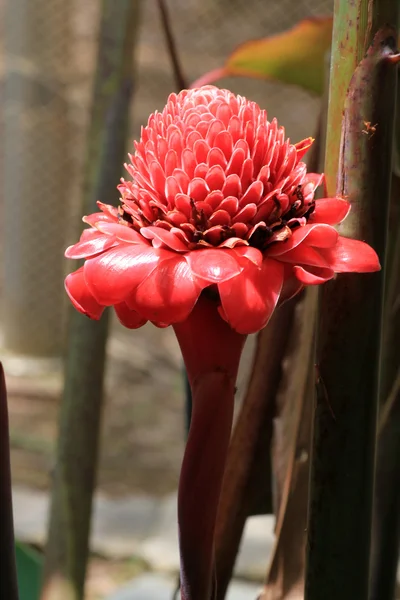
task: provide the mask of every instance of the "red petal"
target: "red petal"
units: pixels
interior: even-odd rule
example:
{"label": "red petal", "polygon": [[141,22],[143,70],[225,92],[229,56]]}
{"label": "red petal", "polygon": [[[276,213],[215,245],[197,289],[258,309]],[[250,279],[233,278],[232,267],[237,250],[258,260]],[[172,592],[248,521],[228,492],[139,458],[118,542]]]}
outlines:
{"label": "red petal", "polygon": [[223,152],[220,148],[217,148],[213,147],[209,152],[207,158],[207,162],[209,167],[210,167],[217,165],[220,165],[224,170],[227,164],[227,161]]}
{"label": "red petal", "polygon": [[219,225],[223,226],[227,225],[226,226],[230,225],[231,221],[231,215],[225,210],[221,210],[219,209],[216,211],[210,216],[209,221],[209,225],[214,226]]}
{"label": "red petal", "polygon": [[65,258],[75,259],[88,258],[93,257],[106,250],[112,247],[116,244],[116,240],[115,236],[108,236],[98,232],[95,230],[84,230],[87,231],[95,231],[96,235],[90,234],[81,236],[85,239],[73,245],[68,247],[65,252]]}
{"label": "red petal", "polygon": [[136,329],[144,325],[147,321],[140,314],[135,311],[130,309],[125,302],[114,305],[114,308],[120,322],[126,327],[130,329]]}
{"label": "red petal", "polygon": [[336,273],[347,272],[359,272],[357,273],[379,271],[381,268],[378,257],[373,248],[364,242],[339,236],[338,241],[335,247],[323,250],[323,255],[329,263],[329,265]]}
{"label": "red petal", "polygon": [[236,174],[232,174],[227,177],[223,187],[222,191],[225,197],[232,196],[238,198],[241,193],[241,182],[239,176]]}
{"label": "red petal", "polygon": [[300,161],[301,159],[310,148],[314,140],[314,139],[310,137],[301,141],[294,145],[296,149],[297,155],[297,161]]}
{"label": "red petal", "polygon": [[252,203],[259,204],[264,188],[263,182],[256,180],[249,186],[239,202],[240,207],[243,207],[247,205]]}
{"label": "red petal", "polygon": [[153,226],[150,226],[141,228],[140,233],[146,238],[152,241],[153,246],[156,248],[167,248],[172,250],[176,252],[186,252],[188,249],[186,245],[175,235],[169,231],[159,227]]}
{"label": "red petal", "polygon": [[103,222],[115,223],[118,222],[118,218],[114,218],[109,216],[108,214],[100,213],[93,213],[90,215],[84,216],[82,219],[83,222],[94,227],[95,223],[102,221]]}
{"label": "red petal", "polygon": [[105,204],[99,201],[97,201],[97,205],[103,213],[112,219],[112,220],[117,221],[118,219],[118,212],[117,208],[111,205]]}
{"label": "red petal", "polygon": [[195,250],[187,254],[185,257],[194,275],[210,283],[217,283],[226,281],[238,275],[242,269],[239,264],[237,255],[233,250],[217,249],[208,248],[203,250]]}
{"label": "red petal", "polygon": [[293,275],[287,279],[285,278],[284,282],[280,296],[278,306],[282,306],[281,305],[295,296],[304,288],[304,285]]}
{"label": "red petal", "polygon": [[186,319],[195,305],[201,290],[206,284],[198,284],[189,266],[183,257],[175,255],[171,258],[160,263],[159,267],[152,272],[148,278],[139,285],[134,295],[127,303],[137,309],[145,318],[160,323],[166,326]]}
{"label": "red petal", "polygon": [[224,171],[220,165],[216,165],[211,167],[205,177],[205,180],[208,186],[211,191],[217,190],[221,190],[225,182],[225,175]]}
{"label": "red petal", "polygon": [[262,266],[263,258],[262,253],[257,249],[253,247],[249,246],[240,246],[233,249],[240,257],[244,257],[253,262],[256,266],[260,267]]}
{"label": "red petal", "polygon": [[219,206],[218,209],[227,211],[230,215],[231,217],[235,215],[238,209],[238,207],[239,203],[237,198],[232,196],[229,196],[223,200]]}
{"label": "red petal", "polygon": [[146,239],[144,239],[142,235],[130,227],[122,224],[101,222],[96,224],[97,229],[101,232],[110,236],[114,236],[120,240],[129,243],[135,243],[146,244],[148,243]]}
{"label": "red petal", "polygon": [[334,277],[334,270],[327,268],[309,267],[306,269],[300,266],[293,266],[293,272],[297,278],[302,284],[307,285],[316,285],[324,283]]}
{"label": "red petal", "polygon": [[214,145],[222,150],[227,160],[229,160],[232,154],[233,147],[232,138],[231,134],[227,131],[222,131],[216,135],[216,139],[215,137]]}
{"label": "red petal", "polygon": [[311,266],[324,267],[329,268],[330,266],[329,262],[322,255],[319,251],[305,244],[300,244],[295,248],[279,256],[280,261],[295,264],[302,264]]}
{"label": "red petal", "polygon": [[104,306],[101,306],[95,299],[90,292],[85,281],[83,271],[83,266],[76,271],[68,275],[65,280],[65,288],[70,299],[75,308],[80,312],[95,320],[99,320],[104,310]]}
{"label": "red petal", "polygon": [[247,265],[240,275],[228,281],[218,284],[220,294],[222,307],[228,322],[237,332],[245,334],[255,333],[266,325],[274,310],[279,298],[283,281],[283,265],[279,262],[268,258],[264,260],[261,268],[256,267],[251,261],[247,261]]}
{"label": "red petal", "polygon": [[331,225],[337,225],[346,218],[350,210],[351,206],[349,202],[340,198],[325,198],[316,200],[314,212],[310,216],[309,222],[319,223],[323,223]]}
{"label": "red petal", "polygon": [[99,303],[108,306],[124,301],[136,288],[156,267],[164,259],[174,255],[171,252],[154,248],[150,246],[128,244],[124,245],[120,244],[97,257],[87,260],[84,266],[85,280],[90,291]]}
{"label": "red petal", "polygon": [[318,224],[309,224],[295,229],[291,237],[283,242],[278,242],[271,246],[267,251],[268,256],[277,257],[294,248],[307,239],[306,244],[320,248],[331,247],[335,245],[339,236],[336,230],[329,225],[316,223]]}
{"label": "red petal", "polygon": [[205,181],[198,177],[196,177],[190,181],[188,189],[188,193],[189,197],[196,201],[201,201],[205,199],[208,194],[209,194],[210,190]]}
{"label": "red petal", "polygon": [[242,222],[242,223],[246,223],[252,219],[257,213],[257,208],[256,204],[250,203],[252,204],[248,204],[241,209],[235,216],[232,220],[233,223]]}

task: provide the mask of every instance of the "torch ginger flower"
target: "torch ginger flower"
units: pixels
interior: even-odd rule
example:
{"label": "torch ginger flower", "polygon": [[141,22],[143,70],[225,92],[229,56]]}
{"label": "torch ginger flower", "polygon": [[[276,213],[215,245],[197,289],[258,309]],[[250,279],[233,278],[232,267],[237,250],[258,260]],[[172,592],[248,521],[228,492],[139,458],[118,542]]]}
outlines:
{"label": "torch ginger flower", "polygon": [[334,277],[335,273],[377,271],[380,267],[376,253],[367,244],[340,236],[333,226],[341,222],[349,212],[349,203],[343,198],[314,199],[315,190],[322,181],[322,175],[309,173],[301,159],[312,143],[311,138],[292,145],[275,119],[269,122],[265,111],[252,101],[212,86],[171,94],[163,111],[151,115],[126,168],[133,180],[120,183],[121,203],[119,209],[99,203],[100,212],[83,218],[91,228],[84,231],[79,242],[66,250],[67,258],[86,258],[84,266],[66,278],[66,288],[75,308],[92,318],[99,319],[105,306],[113,306],[121,322],[127,327],[138,328],[148,320],[161,327],[187,320],[203,290],[218,301],[220,315],[236,331],[243,334],[255,333],[266,325],[279,300],[284,301],[307,285],[320,284]]}
{"label": "torch ginger flower", "polygon": [[212,587],[214,532],[221,487],[232,424],[235,384],[240,357],[247,334],[258,331],[266,325],[277,304],[296,294],[303,286],[322,283],[334,277],[335,273],[376,271],[380,268],[376,253],[367,244],[340,236],[334,228],[349,212],[349,203],[343,198],[314,199],[315,191],[322,180],[322,175],[309,173],[301,159],[312,143],[311,137],[294,145],[287,140],[283,129],[253,102],[227,91],[208,86],[171,95],[164,110],[151,116],[127,168],[132,180],[120,183],[121,203],[118,209],[99,203],[101,212],[83,218],[90,228],[84,231],[79,242],[66,250],[66,257],[86,260],[83,266],[66,278],[66,288],[75,308],[92,318],[99,319],[105,307],[113,305],[121,323],[135,329],[149,320],[159,327],[173,325],[181,348],[192,390],[193,412],[180,478],[178,497],[179,538],[181,558],[181,592],[183,600],[209,600]]}

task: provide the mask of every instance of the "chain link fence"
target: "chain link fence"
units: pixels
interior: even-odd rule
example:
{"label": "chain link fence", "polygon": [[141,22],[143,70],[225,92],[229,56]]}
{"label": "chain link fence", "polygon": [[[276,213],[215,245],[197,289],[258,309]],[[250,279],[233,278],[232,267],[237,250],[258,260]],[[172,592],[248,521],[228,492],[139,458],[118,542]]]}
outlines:
{"label": "chain link fence", "polygon": [[[1,176],[0,209],[1,223],[0,254],[2,265],[0,280],[1,326],[3,350],[30,356],[56,356],[62,353],[66,307],[63,278],[70,265],[63,258],[64,246],[76,239],[80,229],[79,205],[86,134],[90,111],[91,86],[95,63],[100,0],[73,1],[55,0],[0,0],[0,17],[4,24],[0,63],[3,98],[1,116]],[[185,76],[191,82],[205,72],[220,66],[237,45],[250,39],[270,35],[291,27],[299,20],[311,16],[327,15],[332,12],[333,0],[174,0],[169,0],[172,25]],[[137,60],[136,87],[132,109],[132,138],[137,137],[150,112],[162,108],[169,93],[174,90],[174,80],[161,25],[156,0],[144,0]],[[282,123],[293,141],[314,133],[319,101],[300,90],[275,83],[229,77],[217,83],[257,101]]]}

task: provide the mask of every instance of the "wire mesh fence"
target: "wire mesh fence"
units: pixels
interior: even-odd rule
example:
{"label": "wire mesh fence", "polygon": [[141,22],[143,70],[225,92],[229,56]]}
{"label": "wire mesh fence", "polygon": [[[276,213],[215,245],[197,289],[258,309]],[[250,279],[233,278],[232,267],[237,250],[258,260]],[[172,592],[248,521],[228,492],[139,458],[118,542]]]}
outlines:
{"label": "wire mesh fence", "polygon": [[[78,235],[80,224],[79,205],[87,123],[89,118],[92,76],[94,71],[100,0],[88,0],[84,3],[59,0],[0,0],[0,15],[5,26],[0,61],[3,98],[1,116],[2,139],[0,152],[2,185],[0,199],[1,229],[0,254],[2,261],[0,284],[2,309],[0,323],[4,350],[31,356],[56,356],[62,353],[66,304],[63,289],[63,279],[67,265],[63,258],[63,248]],[[174,35],[186,78],[190,82],[205,72],[220,66],[237,45],[250,39],[270,35],[291,27],[302,18],[330,14],[334,0],[213,0],[169,0]],[[175,87],[170,61],[167,53],[156,0],[144,0],[143,4],[136,72],[136,88],[132,105],[132,138],[137,137],[150,112],[162,108],[168,95]],[[217,83],[256,100],[283,124],[292,139],[297,140],[314,133],[319,101],[298,89],[270,82],[228,78]]]}

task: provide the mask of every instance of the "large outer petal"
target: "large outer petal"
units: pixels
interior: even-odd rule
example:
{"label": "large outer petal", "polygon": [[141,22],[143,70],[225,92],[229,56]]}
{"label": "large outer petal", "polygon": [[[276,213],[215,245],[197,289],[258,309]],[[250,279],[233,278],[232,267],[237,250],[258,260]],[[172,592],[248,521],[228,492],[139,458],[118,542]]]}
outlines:
{"label": "large outer petal", "polygon": [[314,224],[308,224],[294,230],[292,236],[288,239],[282,242],[278,242],[274,244],[267,250],[266,254],[271,257],[278,257],[304,243],[310,246],[321,248],[333,247],[337,243],[338,235],[337,231],[332,226],[321,223],[316,223]]}
{"label": "large outer petal", "polygon": [[132,329],[136,329],[144,325],[148,321],[139,314],[139,313],[129,308],[125,302],[114,305],[115,311],[119,320],[121,324],[128,328]]}
{"label": "large outer petal", "polygon": [[322,254],[321,250],[316,249],[311,246],[307,246],[306,244],[300,244],[295,248],[279,256],[279,260],[286,263],[297,264],[303,264],[312,266],[323,267],[328,267],[330,266],[327,260]]}
{"label": "large outer petal", "polygon": [[248,334],[257,332],[266,325],[273,312],[278,301],[282,287],[284,269],[283,264],[272,259],[266,258],[260,269],[251,262],[247,260],[243,271],[235,277],[229,280],[218,284],[223,312],[226,319],[233,329],[240,333]]}
{"label": "large outer petal", "polygon": [[175,255],[167,250],[157,249],[147,245],[133,244],[121,244],[97,257],[87,260],[84,266],[85,279],[89,289],[99,303],[108,306],[125,301],[134,292],[137,287],[163,260]]}
{"label": "large outer petal", "polygon": [[154,226],[141,227],[140,233],[146,238],[152,241],[153,246],[158,248],[163,247],[167,248],[176,252],[187,252],[188,248],[175,234],[162,228]]}
{"label": "large outer petal", "polygon": [[101,221],[96,223],[95,222],[95,227],[102,233],[116,238],[123,242],[129,243],[142,244],[149,245],[149,242],[139,233],[130,227],[122,224]]}
{"label": "large outer petal", "polygon": [[202,250],[195,250],[185,255],[185,257],[193,273],[199,278],[211,284],[220,283],[238,275],[241,271],[242,267],[240,263],[242,260],[238,253],[233,250],[223,249],[214,249],[210,248]]}
{"label": "large outer petal", "polygon": [[337,273],[348,272],[359,272],[357,273],[379,271],[381,267],[378,256],[371,246],[364,242],[339,236],[337,243],[334,247],[321,250],[321,254],[327,259],[331,268]]}
{"label": "large outer petal", "polygon": [[89,258],[95,256],[112,247],[116,244],[116,236],[109,236],[99,232],[95,229],[90,229],[83,232],[80,241],[73,245],[68,247],[65,252],[65,257],[72,259],[76,259]]}
{"label": "large outer petal", "polygon": [[329,280],[333,278],[335,274],[333,270],[328,268],[313,267],[311,266],[304,267],[295,265],[293,268],[293,272],[297,279],[304,285],[318,285],[324,283]]}
{"label": "large outer petal", "polygon": [[104,310],[104,306],[101,306],[95,299],[90,292],[84,279],[83,266],[76,271],[68,275],[65,280],[65,288],[70,299],[75,308],[80,312],[95,320],[99,320]]}
{"label": "large outer petal", "polygon": [[323,223],[331,225],[336,225],[343,221],[347,216],[350,210],[351,206],[349,202],[341,198],[324,198],[316,200],[314,212],[310,215],[309,222],[312,223]]}
{"label": "large outer petal", "polygon": [[206,282],[200,283],[194,275],[185,259],[181,256],[175,254],[167,260],[163,260],[159,265],[138,287],[136,291],[127,301],[128,305],[136,310],[148,320],[166,325],[185,320],[193,308],[201,291],[207,284]]}

